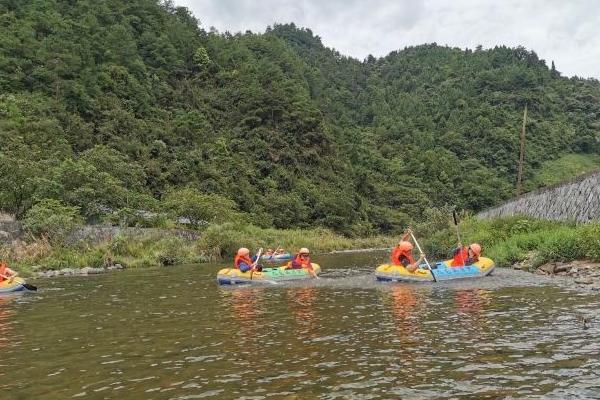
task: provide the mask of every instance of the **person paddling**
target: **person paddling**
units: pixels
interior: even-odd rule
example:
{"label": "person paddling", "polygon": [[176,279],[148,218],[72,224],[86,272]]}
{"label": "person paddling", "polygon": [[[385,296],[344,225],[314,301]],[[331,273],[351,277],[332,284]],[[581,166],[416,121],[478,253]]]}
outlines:
{"label": "person paddling", "polygon": [[0,260],[0,282],[2,282],[6,280],[10,280],[18,275],[18,273],[13,270],[9,268],[5,260]]}
{"label": "person paddling", "polygon": [[413,245],[410,241],[412,230],[408,228],[401,240],[398,244],[392,251],[390,258],[391,264],[396,265],[401,265],[405,267],[409,272],[414,272],[425,258],[425,254],[421,253],[419,258],[416,262],[412,255]]}
{"label": "person paddling", "polygon": [[481,246],[477,243],[473,243],[467,247],[459,243],[459,246],[454,250],[453,255],[453,259],[450,265],[454,267],[462,266],[466,266],[471,265],[479,261],[479,259],[481,252]]}
{"label": "person paddling", "polygon": [[306,269],[311,276],[318,279],[318,277],[312,266],[310,259],[310,252],[308,248],[301,248],[294,258],[288,263],[286,269]]}
{"label": "person paddling", "polygon": [[249,257],[250,252],[248,248],[243,247],[238,250],[236,255],[234,259],[234,267],[242,272],[246,272],[255,269],[259,271],[262,270],[262,267],[254,265],[257,257],[251,258]]}

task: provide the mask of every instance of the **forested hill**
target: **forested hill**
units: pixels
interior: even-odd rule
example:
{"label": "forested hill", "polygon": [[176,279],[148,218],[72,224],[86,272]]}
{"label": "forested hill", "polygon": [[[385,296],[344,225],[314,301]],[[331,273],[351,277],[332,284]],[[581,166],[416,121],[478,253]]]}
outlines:
{"label": "forested hill", "polygon": [[139,210],[181,212],[187,201],[203,204],[208,221],[239,219],[263,226],[287,227],[324,226],[353,235],[395,231],[410,221],[420,219],[428,208],[446,205],[477,211],[513,196],[523,106],[528,103],[529,119],[525,174],[530,178],[544,162],[568,153],[600,154],[600,85],[596,80],[567,79],[528,50],[505,48],[466,50],[430,45],[407,48],[379,59],[370,57],[362,62],[326,48],[310,30],[279,24],[262,33],[224,34],[206,31],[186,9],[152,0],[3,0],[0,5],[0,208],[21,217],[36,203],[50,198],[78,208],[83,218],[93,222]]}

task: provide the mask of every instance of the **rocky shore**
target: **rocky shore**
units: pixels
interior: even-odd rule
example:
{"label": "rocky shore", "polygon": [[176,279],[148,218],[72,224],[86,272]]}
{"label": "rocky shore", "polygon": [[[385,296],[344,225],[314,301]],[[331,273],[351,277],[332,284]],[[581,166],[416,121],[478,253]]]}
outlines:
{"label": "rocky shore", "polygon": [[596,291],[600,291],[600,264],[585,260],[577,260],[579,261],[561,262],[552,262],[544,264],[534,269],[527,261],[513,265],[513,268],[523,270],[542,275],[561,277],[569,280],[578,286]]}
{"label": "rocky shore", "polygon": [[110,271],[121,270],[126,269],[120,264],[115,264],[110,266],[99,268],[88,267],[82,268],[65,268],[58,270],[54,270],[38,271],[34,273],[34,277],[40,277],[47,278],[59,276],[85,276],[90,275],[101,274]]}

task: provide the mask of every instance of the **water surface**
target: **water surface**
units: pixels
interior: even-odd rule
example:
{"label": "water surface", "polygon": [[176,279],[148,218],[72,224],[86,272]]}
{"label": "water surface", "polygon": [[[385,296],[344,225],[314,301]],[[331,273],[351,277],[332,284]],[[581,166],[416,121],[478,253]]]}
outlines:
{"label": "water surface", "polygon": [[[600,331],[594,319],[600,298],[593,294],[574,291],[546,278],[508,270],[499,270],[491,277],[468,281],[412,285],[375,283],[372,270],[386,255],[369,253],[329,255],[315,258],[325,270],[322,279],[309,282],[259,287],[222,288],[216,285],[215,274],[219,266],[210,264],[121,272],[89,277],[68,277],[38,280],[39,293],[0,299],[0,377],[0,399],[306,399],[551,398],[596,398],[600,392]],[[580,316],[592,319],[585,329]]]}

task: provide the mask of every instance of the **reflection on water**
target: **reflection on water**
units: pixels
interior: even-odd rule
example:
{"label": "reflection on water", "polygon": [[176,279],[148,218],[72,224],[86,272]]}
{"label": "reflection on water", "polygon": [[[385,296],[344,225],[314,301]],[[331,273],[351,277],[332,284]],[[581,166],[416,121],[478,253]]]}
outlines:
{"label": "reflection on water", "polygon": [[472,334],[483,335],[487,332],[484,330],[488,327],[485,310],[489,307],[492,296],[490,290],[482,289],[470,289],[460,290],[455,291],[456,312],[464,330]]}
{"label": "reflection on water", "polygon": [[[334,255],[318,260],[326,269],[321,280],[264,287],[219,288],[214,281],[217,264],[119,273],[85,278],[77,277],[38,281],[39,292],[0,302],[0,369],[3,398],[28,399],[205,399],[290,399],[557,398],[595,398],[600,391],[600,331],[595,320],[600,298],[596,295],[569,291],[533,277],[513,271],[498,271],[497,276],[476,281],[418,285],[376,284],[368,264],[377,265],[379,255]],[[584,331],[578,317],[583,314],[593,320]]]}
{"label": "reflection on water", "polygon": [[287,304],[300,332],[299,333],[304,336],[311,337],[317,327],[317,320],[315,311],[317,296],[317,289],[313,287],[286,289],[286,296]]}
{"label": "reflection on water", "polygon": [[260,287],[256,288],[249,287],[238,290],[223,290],[223,303],[231,305],[232,314],[237,324],[237,328],[235,334],[242,336],[241,340],[246,339],[255,340],[258,336],[260,332],[260,316],[264,309],[262,306],[261,296],[265,288]]}
{"label": "reflection on water", "polygon": [[384,306],[391,311],[390,317],[393,317],[396,328],[398,338],[402,341],[409,343],[420,339],[419,320],[419,314],[423,312],[423,306],[422,292],[414,290],[414,286],[408,286],[396,285],[388,291],[380,291]]}
{"label": "reflection on water", "polygon": [[14,296],[0,296],[0,351],[4,350],[13,338],[13,327],[14,319],[13,317],[15,313],[13,309],[7,307],[10,302],[14,300]]}
{"label": "reflection on water", "polygon": [[[11,295],[12,296],[0,296],[0,354],[6,354],[6,350],[10,344],[18,339],[14,334],[14,319],[15,311],[8,307],[9,303],[14,300],[15,296]],[[0,393],[9,386],[6,380],[6,371],[3,367],[4,363],[3,358],[5,357],[0,356]]]}

